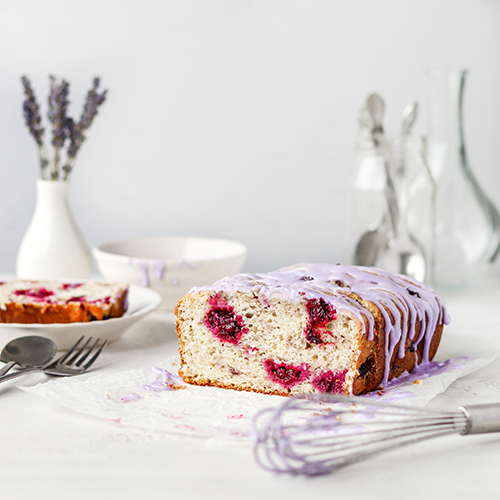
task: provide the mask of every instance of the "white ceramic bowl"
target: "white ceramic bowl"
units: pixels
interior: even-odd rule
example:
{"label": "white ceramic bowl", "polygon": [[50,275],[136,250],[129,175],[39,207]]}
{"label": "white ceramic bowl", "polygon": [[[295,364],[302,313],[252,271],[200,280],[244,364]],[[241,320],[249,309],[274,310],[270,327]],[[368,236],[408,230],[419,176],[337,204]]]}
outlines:
{"label": "white ceramic bowl", "polygon": [[123,282],[151,288],[160,294],[163,299],[159,310],[173,311],[177,302],[194,286],[209,285],[223,277],[241,272],[247,253],[246,246],[237,242],[221,239],[190,237],[158,237],[154,238],[139,238],[107,243],[91,250],[100,272],[106,280]]}

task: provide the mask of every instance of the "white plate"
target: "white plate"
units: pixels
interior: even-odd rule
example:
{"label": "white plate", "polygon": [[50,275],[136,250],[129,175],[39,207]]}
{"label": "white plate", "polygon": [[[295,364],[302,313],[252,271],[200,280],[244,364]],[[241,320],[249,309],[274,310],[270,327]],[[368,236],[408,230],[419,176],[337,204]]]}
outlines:
{"label": "white plate", "polygon": [[129,289],[128,302],[128,310],[122,317],[84,323],[34,324],[0,323],[0,345],[4,345],[16,338],[31,335],[38,335],[52,339],[57,345],[59,350],[69,349],[83,335],[95,339],[99,338],[102,340],[106,339],[110,342],[116,340],[131,326],[159,307],[161,300],[161,296],[153,290],[139,286],[131,285]]}

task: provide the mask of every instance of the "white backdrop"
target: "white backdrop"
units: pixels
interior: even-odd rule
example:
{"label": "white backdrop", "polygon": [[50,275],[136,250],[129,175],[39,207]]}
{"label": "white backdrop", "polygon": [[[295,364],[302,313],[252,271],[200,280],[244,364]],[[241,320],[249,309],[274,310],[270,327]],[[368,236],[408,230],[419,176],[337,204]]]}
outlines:
{"label": "white backdrop", "polygon": [[349,251],[345,239],[345,193],[357,129],[357,113],[367,94],[377,90],[387,101],[386,126],[389,133],[398,130],[403,107],[417,98],[424,109],[416,124],[416,132],[425,133],[426,81],[423,70],[430,66],[457,66],[470,68],[465,101],[466,135],[471,165],[486,192],[500,207],[500,3],[496,0],[302,0],[43,0],[0,0],[0,213],[0,271],[14,272],[16,252],[33,211],[38,166],[35,144],[23,125],[20,75],[30,76],[40,101],[46,102],[49,73],[67,79],[71,84],[71,114],[79,116],[84,96],[96,75],[110,92],[84,143],[72,179],[70,201],[75,216],[89,246],[127,237],[167,235],[213,236],[235,239],[249,245],[248,271],[266,271],[300,261],[347,262]]}

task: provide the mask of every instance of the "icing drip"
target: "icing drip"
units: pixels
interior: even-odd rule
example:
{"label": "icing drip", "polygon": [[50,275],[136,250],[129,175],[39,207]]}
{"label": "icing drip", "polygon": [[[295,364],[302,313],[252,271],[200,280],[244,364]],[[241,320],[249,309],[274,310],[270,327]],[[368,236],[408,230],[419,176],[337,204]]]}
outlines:
{"label": "icing drip", "polygon": [[140,270],[142,274],[142,286],[146,287],[150,287],[150,282],[148,266],[149,262],[153,262],[155,269],[155,277],[159,280],[163,279],[165,269],[165,265],[163,261],[158,259],[144,259],[133,257],[128,257],[128,263],[132,265],[136,265]]}
{"label": "icing drip", "polygon": [[[141,282],[144,287],[150,287],[149,266],[150,264],[154,265],[155,273],[155,278],[159,280],[163,280],[166,269],[164,261],[160,259],[152,259],[140,258],[129,256],[128,259],[128,264],[137,266],[140,270],[142,275],[142,280]],[[191,270],[197,270],[202,266],[202,262],[188,262],[183,259],[178,259],[177,266],[179,269],[185,267]],[[177,286],[179,281],[178,277],[174,277],[171,281],[172,286]]]}
{"label": "icing drip", "polygon": [[[363,326],[363,334],[367,335],[369,340],[373,340],[375,320],[372,314],[356,300],[345,295],[352,293],[367,301],[371,302],[378,307],[385,321],[386,348],[386,363],[383,383],[387,382],[389,374],[389,365],[396,346],[400,342],[398,356],[403,358],[406,340],[410,339],[415,346],[423,341],[422,365],[429,363],[429,351],[432,337],[437,325],[450,323],[444,302],[428,285],[413,280],[406,276],[387,272],[381,269],[358,266],[348,266],[325,264],[300,264],[265,274],[241,274],[224,278],[211,286],[195,287],[190,291],[209,290],[217,292],[230,291],[248,292],[257,291],[265,295],[283,294],[293,301],[312,300],[323,300],[337,311],[345,311],[357,317]],[[420,335],[416,336],[417,321],[421,321]]]}
{"label": "icing drip", "polygon": [[129,257],[129,264],[132,264],[137,266],[140,270],[142,274],[142,286],[147,287],[149,287],[150,281],[149,283],[149,278],[147,262],[145,259],[141,259],[137,258]]}
{"label": "icing drip", "polygon": [[163,278],[163,276],[165,268],[164,262],[161,260],[155,260],[155,266],[156,274],[156,278],[159,279],[159,280]]}

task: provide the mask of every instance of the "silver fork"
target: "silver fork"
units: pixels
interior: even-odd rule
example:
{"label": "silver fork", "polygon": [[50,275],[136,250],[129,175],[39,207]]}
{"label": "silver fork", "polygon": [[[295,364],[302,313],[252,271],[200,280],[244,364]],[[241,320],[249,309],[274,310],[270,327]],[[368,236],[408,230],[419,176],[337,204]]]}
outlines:
{"label": "silver fork", "polygon": [[101,339],[97,339],[92,346],[88,348],[88,347],[93,337],[89,337],[82,347],[78,347],[83,340],[83,335],[69,351],[47,366],[43,367],[41,371],[47,374],[57,376],[68,376],[80,374],[88,370],[100,355],[107,343],[107,339],[102,343],[100,347],[95,350],[100,340]]}
{"label": "silver fork", "polygon": [[31,367],[19,370],[15,372],[8,373],[0,378],[0,383],[23,375],[32,372],[41,371],[47,374],[55,376],[66,376],[77,375],[83,373],[89,369],[99,356],[107,343],[106,339],[96,351],[95,349],[100,340],[98,338],[91,347],[87,348],[93,338],[91,337],[80,347],[81,342],[85,339],[83,335],[68,351],[56,360],[51,362],[44,366]]}

